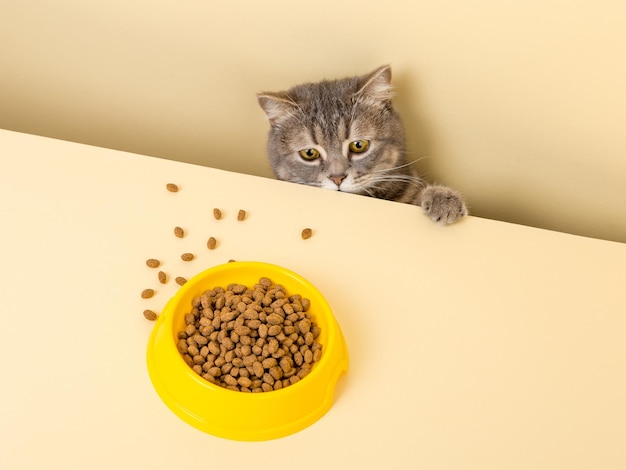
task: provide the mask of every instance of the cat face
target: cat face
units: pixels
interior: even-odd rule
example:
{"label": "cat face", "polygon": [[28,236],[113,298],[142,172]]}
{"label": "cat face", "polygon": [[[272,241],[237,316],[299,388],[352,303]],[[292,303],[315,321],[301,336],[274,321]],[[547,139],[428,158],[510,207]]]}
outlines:
{"label": "cat face", "polygon": [[388,193],[393,174],[400,171],[404,164],[404,136],[401,121],[391,104],[391,72],[387,65],[364,76],[300,85],[280,93],[263,93],[258,96],[259,103],[266,113],[271,125],[268,142],[268,154],[270,163],[277,178],[292,182],[310,185],[322,188],[381,197],[381,193]]}

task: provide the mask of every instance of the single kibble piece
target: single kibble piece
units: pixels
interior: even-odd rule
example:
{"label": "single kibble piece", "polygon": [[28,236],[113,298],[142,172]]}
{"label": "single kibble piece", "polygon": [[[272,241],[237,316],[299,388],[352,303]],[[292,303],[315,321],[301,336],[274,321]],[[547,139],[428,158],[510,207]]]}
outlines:
{"label": "single kibble piece", "polygon": [[212,250],[216,248],[217,242],[217,241],[214,237],[210,237],[208,240],[207,245],[208,249]]}
{"label": "single kibble piece", "polygon": [[181,259],[184,261],[191,261],[194,259],[194,255],[191,253],[184,253],[181,255]]}
{"label": "single kibble piece", "polygon": [[178,192],[179,189],[177,185],[173,183],[169,183],[166,185],[166,189],[171,192]]}
{"label": "single kibble piece", "polygon": [[303,240],[309,239],[312,235],[312,229],[308,228],[304,228],[306,229],[303,229],[301,235]]}
{"label": "single kibble piece", "polygon": [[184,236],[184,231],[180,226],[179,228],[178,226],[174,228],[174,232],[175,236],[179,238],[183,238]]}
{"label": "single kibble piece", "polygon": [[222,218],[222,213],[220,209],[218,208],[214,208],[213,210],[213,214],[215,219],[218,220]]}
{"label": "single kibble piece", "polygon": [[144,310],[144,312],[143,313],[145,318],[150,321],[154,321],[156,320],[158,315],[153,311],[151,310]]}
{"label": "single kibble piece", "polygon": [[246,215],[246,211],[244,210],[240,210],[238,211],[237,220],[239,221],[243,221],[245,219]]}
{"label": "single kibble piece", "polygon": [[141,297],[145,299],[153,297],[154,293],[154,290],[152,289],[144,289],[141,294]]}
{"label": "single kibble piece", "polygon": [[185,284],[188,281],[183,277],[176,277],[175,280],[176,283],[181,286]]}
{"label": "single kibble piece", "polygon": [[158,279],[161,284],[165,284],[167,281],[167,276],[165,272],[161,271],[159,271],[158,274]]}
{"label": "single kibble piece", "polygon": [[160,261],[156,259],[150,259],[146,260],[146,265],[151,268],[156,268],[160,266]]}

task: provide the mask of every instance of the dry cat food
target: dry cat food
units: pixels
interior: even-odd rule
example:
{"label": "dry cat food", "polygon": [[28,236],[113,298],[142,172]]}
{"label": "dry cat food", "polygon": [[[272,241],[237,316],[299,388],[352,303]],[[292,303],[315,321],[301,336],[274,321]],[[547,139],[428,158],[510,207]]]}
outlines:
{"label": "dry cat food", "polygon": [[144,289],[141,294],[141,297],[145,299],[153,297],[154,293],[154,290],[152,289]]}
{"label": "dry cat food", "polygon": [[194,255],[191,253],[184,253],[181,255],[181,259],[184,261],[191,261],[194,259]]}
{"label": "dry cat food", "polygon": [[173,183],[169,183],[166,185],[166,189],[171,192],[178,192],[179,189],[177,185]]}
{"label": "dry cat food", "polygon": [[187,281],[187,279],[179,276],[180,277],[176,277],[175,280],[176,283],[181,286],[185,284]]}
{"label": "dry cat food", "polygon": [[306,228],[302,230],[301,236],[303,240],[309,239],[312,235],[312,229],[308,228]]}
{"label": "dry cat food", "polygon": [[217,240],[214,237],[210,237],[207,242],[207,246],[209,250],[211,250],[215,249],[217,244]]}
{"label": "dry cat food", "polygon": [[158,274],[158,279],[161,284],[163,284],[167,283],[167,276],[165,272],[161,271],[159,271]]}
{"label": "dry cat food", "polygon": [[180,227],[178,226],[174,228],[174,232],[175,236],[179,238],[183,238],[184,236],[184,230]]}
{"label": "dry cat food", "polygon": [[160,266],[160,261],[156,259],[147,259],[146,261],[146,265],[151,268],[156,268]]}
{"label": "dry cat food", "polygon": [[214,208],[213,210],[213,214],[215,219],[218,220],[222,218],[222,213],[220,209],[218,208]]}
{"label": "dry cat food", "polygon": [[240,210],[238,211],[237,220],[239,221],[243,221],[245,219],[246,215],[246,211],[244,210]]}
{"label": "dry cat food", "polygon": [[150,321],[154,321],[156,320],[158,316],[154,311],[148,309],[143,312],[145,318]]}
{"label": "dry cat food", "polygon": [[253,288],[238,284],[231,284],[226,288],[216,287],[193,299],[191,312],[185,314],[185,328],[178,332],[178,349],[186,363],[198,374],[208,381],[228,389],[245,392],[264,392],[281,389],[297,382],[307,375],[322,355],[322,346],[317,340],[320,330],[308,311],[310,304],[309,300],[299,295],[288,295],[284,287],[274,284],[269,278],[261,278]]}

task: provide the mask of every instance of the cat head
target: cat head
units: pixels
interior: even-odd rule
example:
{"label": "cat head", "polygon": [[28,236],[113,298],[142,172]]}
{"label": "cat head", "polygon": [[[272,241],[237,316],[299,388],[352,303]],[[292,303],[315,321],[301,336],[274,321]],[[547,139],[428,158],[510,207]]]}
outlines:
{"label": "cat head", "polygon": [[404,165],[404,134],[400,118],[392,107],[391,70],[389,66],[383,66],[366,75],[336,80],[302,84],[282,92],[258,94],[258,102],[269,118],[270,126],[268,145],[268,155],[271,166],[278,179],[330,189],[381,197],[390,181],[389,172],[394,172]]}

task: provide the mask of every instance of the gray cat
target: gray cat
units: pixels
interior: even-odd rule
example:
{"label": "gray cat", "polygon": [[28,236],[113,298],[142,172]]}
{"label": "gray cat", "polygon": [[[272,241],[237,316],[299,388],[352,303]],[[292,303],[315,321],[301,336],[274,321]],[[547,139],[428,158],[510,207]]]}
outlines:
{"label": "gray cat", "polygon": [[258,94],[258,102],[268,116],[270,124],[268,151],[270,164],[278,179],[323,188],[365,195],[383,199],[419,205],[431,219],[442,224],[454,223],[469,213],[463,197],[458,191],[445,186],[427,184],[405,160],[405,139],[401,119],[392,106],[391,70],[389,66],[383,66],[363,76],[299,85],[283,92]]}

